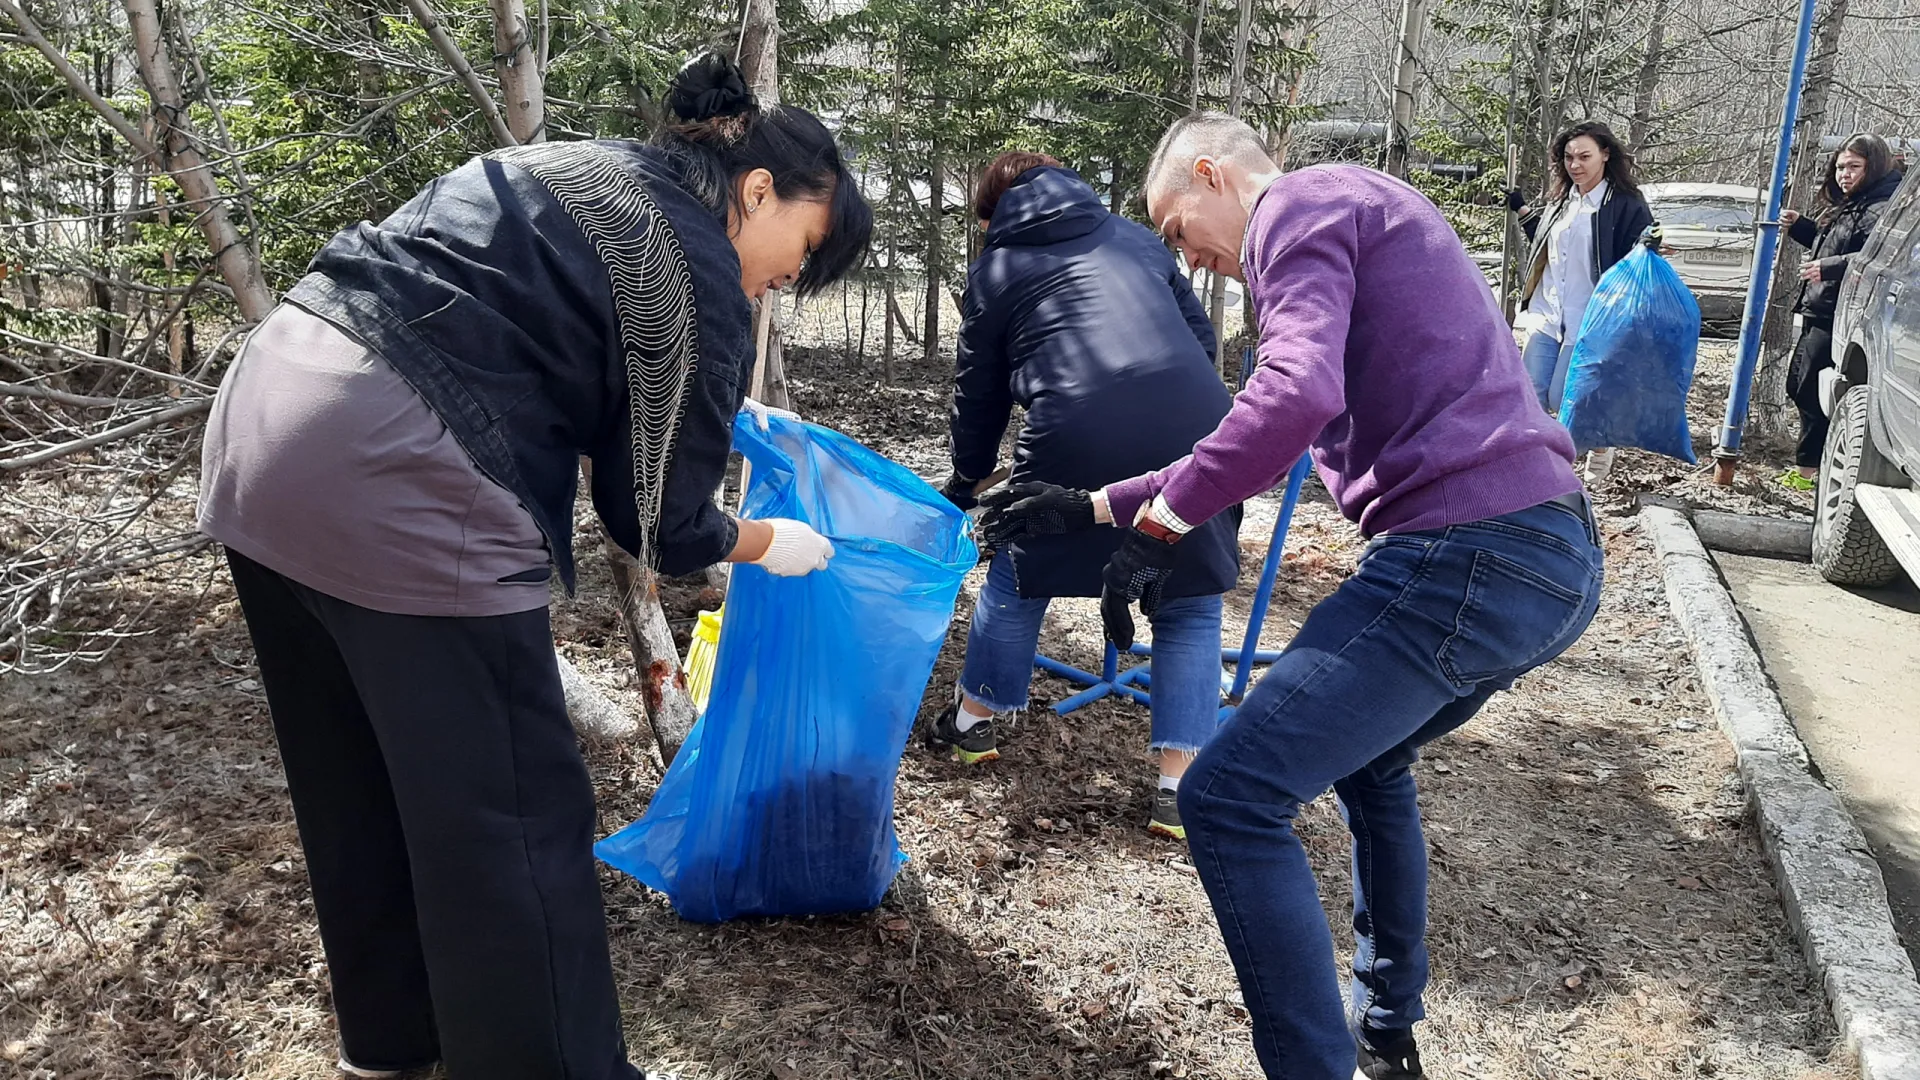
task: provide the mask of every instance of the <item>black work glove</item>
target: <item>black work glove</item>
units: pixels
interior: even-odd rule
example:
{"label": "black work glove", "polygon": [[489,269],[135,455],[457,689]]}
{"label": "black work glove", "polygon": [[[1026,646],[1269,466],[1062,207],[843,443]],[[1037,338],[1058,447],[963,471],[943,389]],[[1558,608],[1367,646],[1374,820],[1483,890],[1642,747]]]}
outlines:
{"label": "black work glove", "polygon": [[973,490],[980,481],[964,477],[956,471],[952,473],[940,490],[941,495],[961,511],[969,511],[975,508],[978,502]]}
{"label": "black work glove", "polygon": [[996,490],[978,501],[986,510],[976,527],[976,535],[985,546],[997,549],[1024,537],[1059,535],[1091,528],[1095,523],[1090,492],[1038,482],[1024,482]]}
{"label": "black work glove", "polygon": [[1124,653],[1134,644],[1135,628],[1129,606],[1138,600],[1142,614],[1151,617],[1159,606],[1163,585],[1175,565],[1175,545],[1133,529],[1127,529],[1119,548],[1103,570],[1100,608],[1105,637]]}
{"label": "black work glove", "polygon": [[1525,197],[1518,189],[1508,189],[1505,193],[1505,202],[1508,209],[1514,213],[1518,213],[1524,210],[1527,204]]}

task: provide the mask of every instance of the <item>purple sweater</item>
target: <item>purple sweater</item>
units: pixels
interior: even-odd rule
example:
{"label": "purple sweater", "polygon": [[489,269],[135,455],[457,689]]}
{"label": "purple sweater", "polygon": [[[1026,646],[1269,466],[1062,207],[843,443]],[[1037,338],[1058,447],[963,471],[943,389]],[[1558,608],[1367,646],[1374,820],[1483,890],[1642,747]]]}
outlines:
{"label": "purple sweater", "polygon": [[1328,164],[1284,174],[1259,197],[1251,215],[1242,259],[1260,330],[1257,368],[1216,430],[1171,466],[1106,488],[1115,522],[1132,522],[1140,506],[1160,493],[1181,520],[1193,525],[1274,486],[1307,449],[1339,509],[1368,535],[1440,528],[1510,513],[1580,489],[1569,433],[1540,409],[1513,338],[1483,277],[1433,203],[1407,184],[1365,167]]}

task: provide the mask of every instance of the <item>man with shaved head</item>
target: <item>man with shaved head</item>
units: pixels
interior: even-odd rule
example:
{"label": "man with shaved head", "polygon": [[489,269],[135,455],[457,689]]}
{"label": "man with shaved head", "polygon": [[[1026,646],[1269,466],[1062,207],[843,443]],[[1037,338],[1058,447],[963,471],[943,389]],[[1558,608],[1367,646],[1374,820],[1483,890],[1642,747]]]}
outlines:
{"label": "man with shaved head", "polygon": [[[1498,691],[1570,646],[1590,622],[1600,597],[1602,554],[1567,432],[1541,411],[1511,334],[1484,279],[1434,205],[1406,183],[1364,167],[1327,164],[1282,174],[1254,130],[1228,115],[1204,114],[1177,121],[1156,149],[1146,186],[1152,221],[1189,262],[1246,282],[1258,317],[1258,367],[1216,430],[1170,467],[1090,492],[1024,484],[992,498],[981,528],[988,542],[1118,523],[1126,533],[1103,578],[1102,612],[1111,639],[1132,639],[1131,601],[1151,610],[1183,534],[1228,507],[1270,489],[1309,451],[1330,497],[1370,541],[1354,574],[1312,611],[1296,637],[1181,779],[1177,807],[1242,986],[1260,1062],[1273,1080],[1377,1080],[1423,1076],[1412,1028],[1424,1015],[1427,858],[1410,767],[1420,746],[1463,725]],[[1332,938],[1294,822],[1300,807],[1333,787],[1353,837],[1355,953],[1348,1001],[1335,977]]]}

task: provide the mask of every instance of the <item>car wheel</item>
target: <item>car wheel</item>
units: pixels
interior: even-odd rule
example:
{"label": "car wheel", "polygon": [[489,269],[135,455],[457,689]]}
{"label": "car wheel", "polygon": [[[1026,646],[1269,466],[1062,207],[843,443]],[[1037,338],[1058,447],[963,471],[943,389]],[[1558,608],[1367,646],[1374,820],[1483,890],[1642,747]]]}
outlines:
{"label": "car wheel", "polygon": [[1902,573],[1898,562],[1856,501],[1856,485],[1884,478],[1889,467],[1871,444],[1868,429],[1872,390],[1864,385],[1845,390],[1833,415],[1824,450],[1817,484],[1812,559],[1815,568],[1827,580],[1836,584],[1873,587],[1889,584]]}

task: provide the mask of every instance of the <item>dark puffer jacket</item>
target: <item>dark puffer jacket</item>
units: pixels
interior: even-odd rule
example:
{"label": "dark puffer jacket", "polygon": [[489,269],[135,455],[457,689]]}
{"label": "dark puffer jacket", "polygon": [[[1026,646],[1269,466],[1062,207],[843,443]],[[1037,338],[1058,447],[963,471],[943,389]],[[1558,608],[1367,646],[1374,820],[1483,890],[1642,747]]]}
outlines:
{"label": "dark puffer jacket", "polygon": [[1884,205],[1900,186],[1904,174],[1895,170],[1847,198],[1824,228],[1809,217],[1800,217],[1787,231],[1794,241],[1810,249],[1812,256],[1821,265],[1821,281],[1803,282],[1794,310],[1816,320],[1830,321],[1834,313],[1841,285],[1852,255],[1862,250],[1877,223]]}
{"label": "dark puffer jacket", "polygon": [[[1110,213],[1090,186],[1070,169],[1046,167],[1025,172],[999,201],[987,234],[985,250],[970,270],[959,339],[951,432],[954,468],[963,477],[982,478],[993,470],[1014,401],[1028,414],[1014,453],[1011,477],[1091,490],[1164,467],[1187,454],[1226,415],[1232,399],[1213,367],[1214,331],[1167,246],[1143,226]],[[1121,529],[1099,528],[1078,534],[1024,539],[1012,549],[1018,591],[1022,597],[1098,596],[1101,571],[1123,537]],[[1166,587],[1167,597],[1213,595],[1231,590],[1238,574],[1238,508],[1197,527],[1177,548],[1178,561]]]}

